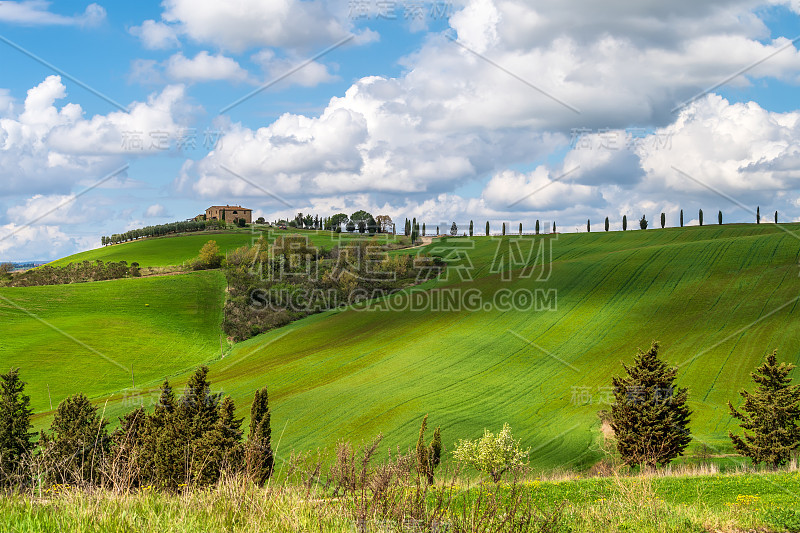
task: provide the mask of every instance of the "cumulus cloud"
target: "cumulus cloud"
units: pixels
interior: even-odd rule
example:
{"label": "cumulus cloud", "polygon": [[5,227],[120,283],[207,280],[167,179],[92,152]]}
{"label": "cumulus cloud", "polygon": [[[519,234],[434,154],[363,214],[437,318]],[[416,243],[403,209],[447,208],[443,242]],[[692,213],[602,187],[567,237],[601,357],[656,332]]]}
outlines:
{"label": "cumulus cloud", "polygon": [[0,226],[0,261],[16,261],[56,259],[72,253],[76,250],[86,249],[97,245],[99,239],[95,237],[81,237],[71,236],[63,232],[59,226],[53,225],[45,225],[27,226],[13,223]]}
{"label": "cumulus cloud", "polygon": [[40,0],[25,0],[23,1],[6,1],[0,2],[0,21],[10,23],[31,26],[60,25],[69,25],[92,26],[102,23],[106,18],[106,12],[103,7],[95,3],[88,5],[83,14],[67,16],[54,13],[49,10],[51,2]]}
{"label": "cumulus cloud", "polygon": [[153,204],[148,207],[145,211],[144,216],[147,218],[157,218],[169,216],[167,209],[163,205],[159,204]]}
{"label": "cumulus cloud", "polygon": [[160,93],[151,95],[146,102],[134,102],[127,112],[118,111],[86,118],[80,105],[71,102],[57,108],[56,102],[67,97],[66,88],[59,76],[49,76],[43,82],[29,90],[21,111],[6,118],[0,118],[0,172],[4,177],[3,193],[10,194],[22,191],[35,191],[43,186],[69,189],[72,184],[90,174],[99,177],[120,165],[123,158],[163,152],[186,126],[193,110],[185,104],[183,86],[168,86]]}

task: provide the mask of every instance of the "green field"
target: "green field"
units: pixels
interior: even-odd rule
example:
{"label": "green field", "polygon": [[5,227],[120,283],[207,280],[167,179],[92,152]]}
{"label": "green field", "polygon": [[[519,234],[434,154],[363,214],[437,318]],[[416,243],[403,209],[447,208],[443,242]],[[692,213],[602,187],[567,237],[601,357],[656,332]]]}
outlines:
{"label": "green field", "polygon": [[[52,266],[65,266],[70,263],[95,260],[137,262],[143,267],[158,267],[182,265],[198,256],[200,248],[210,240],[216,241],[223,253],[227,252],[246,245],[252,245],[262,233],[245,230],[229,230],[222,232],[208,231],[145,239],[103,247],[72,255],[49,263]],[[301,235],[307,236],[314,245],[330,249],[341,240],[345,241],[361,237],[360,234],[333,234],[327,231],[300,231]],[[271,241],[277,236],[299,233],[295,230],[280,230],[273,229],[262,232]],[[395,240],[393,236],[381,235],[378,239]]]}
{"label": "green field", "polygon": [[[454,261],[448,280],[436,280],[412,291],[424,298],[444,297],[458,290],[480,294],[480,310],[406,309],[396,295],[389,310],[337,310],[314,316],[237,345],[223,359],[212,362],[210,376],[216,388],[232,395],[244,417],[255,388],[269,385],[274,431],[280,437],[280,452],[331,446],[340,438],[360,440],[382,432],[388,444],[412,445],[422,416],[429,413],[429,424],[442,426],[444,443],[449,447],[460,438],[476,438],[484,428],[499,429],[505,421],[531,450],[532,463],[539,469],[585,467],[599,459],[597,410],[606,409],[603,388],[637,349],[659,339],[665,359],[680,366],[679,385],[689,387],[695,445],[703,443],[720,453],[730,453],[727,431],[733,428],[725,402],[737,399],[736,390],[749,385],[749,375],[767,352],[778,347],[781,360],[800,363],[799,291],[800,225],[787,226],[795,235],[772,225],[732,225],[524,238],[522,247],[552,242],[552,269],[521,278],[518,263],[510,281],[492,269],[497,251],[508,260],[509,238],[452,239],[429,246],[428,252],[444,255],[460,247],[468,247],[469,261]],[[76,337],[125,357],[142,376],[136,387],[149,389],[164,375],[213,358],[219,353],[219,313],[194,322],[169,320],[173,310],[221,303],[223,281],[219,274],[204,274],[207,278],[178,276],[152,279],[152,295],[144,296],[136,279],[52,288],[2,290],[1,294],[45,315]],[[129,379],[79,346],[60,338],[58,348],[49,348],[59,335],[14,311],[18,318],[0,351],[2,366],[19,365],[38,409],[47,404],[43,380],[61,395],[82,390],[101,400],[110,396],[110,414],[130,404]],[[555,310],[483,308],[503,290],[557,291]],[[118,248],[149,245],[160,258],[173,253],[183,239],[202,244],[208,236],[194,235],[127,244]],[[205,288],[217,293],[188,292],[180,286],[187,279],[206,280]],[[102,322],[109,308],[117,310],[117,321]],[[470,280],[461,281],[458,266],[469,267]],[[150,322],[152,307],[165,310]],[[0,307],[4,330],[9,310]],[[147,335],[140,340],[143,321],[148,324]],[[56,309],[51,304],[55,297],[63,300]]]}
{"label": "green field", "polygon": [[22,369],[33,408],[38,412],[49,410],[50,397],[54,407],[69,394],[83,392],[93,398],[117,392],[117,397],[127,397],[135,379],[137,386],[192,367],[200,362],[220,357],[220,330],[225,281],[221,272],[200,272],[190,274],[67,285],[0,289],[0,322],[3,334],[0,343],[0,360],[4,369],[15,365]]}

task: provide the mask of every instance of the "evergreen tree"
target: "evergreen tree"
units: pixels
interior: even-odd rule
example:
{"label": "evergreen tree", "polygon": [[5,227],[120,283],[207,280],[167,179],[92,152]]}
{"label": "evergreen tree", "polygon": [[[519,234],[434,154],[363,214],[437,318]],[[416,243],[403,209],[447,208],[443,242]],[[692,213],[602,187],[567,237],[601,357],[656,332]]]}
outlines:
{"label": "evergreen tree", "polygon": [[30,406],[30,397],[24,394],[24,390],[26,383],[20,380],[18,368],[11,368],[8,373],[0,375],[0,486],[6,486],[14,482],[13,476],[21,471],[23,462],[31,453],[34,447],[33,440],[38,433],[29,431],[32,427],[31,418],[33,412]]}
{"label": "evergreen tree", "polygon": [[661,215],[660,220],[661,218],[661,226],[663,230],[665,227],[665,221],[666,223],[665,217],[665,213],[662,212]]}
{"label": "evergreen tree", "polygon": [[609,219],[607,216],[605,219],[605,231],[608,232],[609,230],[610,225],[609,224]]}
{"label": "evergreen tree", "polygon": [[718,224],[721,225],[723,224],[723,216],[721,210],[718,213]]}
{"label": "evergreen tree", "polygon": [[486,222],[485,230],[486,236],[489,236],[490,232],[490,228],[489,221]]}
{"label": "evergreen tree", "polygon": [[778,224],[778,212],[776,209],[774,216],[775,224]]}
{"label": "evergreen tree", "polygon": [[729,433],[737,453],[750,458],[756,464],[763,462],[773,467],[781,466],[789,460],[792,452],[800,446],[800,385],[792,385],[788,375],[796,366],[792,364],[777,363],[777,350],[766,357],[765,362],[751,375],[758,388],[753,393],[743,390],[739,393],[745,401],[740,412],[728,401],[730,412],[734,418],[741,421],[740,426],[744,431],[743,437]]}
{"label": "evergreen tree", "polygon": [[702,226],[703,226],[703,212],[701,208],[699,211],[699,225]]}
{"label": "evergreen tree", "polygon": [[250,479],[259,486],[263,486],[273,473],[274,463],[274,457],[271,445],[271,427],[270,422],[271,414],[269,406],[267,387],[256,391],[251,407],[251,414],[250,427],[247,441],[246,464]]}
{"label": "evergreen tree", "polygon": [[121,485],[128,489],[142,486],[144,479],[148,479],[152,476],[145,468],[143,461],[145,454],[145,441],[147,422],[147,417],[144,408],[141,406],[119,418],[120,426],[111,433],[111,445],[112,463],[111,473],[116,484]]}
{"label": "evergreen tree", "polygon": [[591,231],[590,220],[591,219],[587,219],[587,232],[590,232]]}
{"label": "evergreen tree", "polygon": [[42,432],[41,442],[49,479],[57,482],[70,484],[75,482],[96,483],[100,481],[100,470],[103,459],[109,451],[109,437],[106,429],[108,421],[100,416],[97,409],[84,394],[76,394],[65,399],[59,404],[50,427],[50,433]]}
{"label": "evergreen tree", "polygon": [[426,227],[425,223],[423,223],[422,228],[422,236],[425,236],[426,234]]}
{"label": "evergreen tree", "polygon": [[678,369],[668,367],[666,363],[658,358],[658,343],[654,342],[647,352],[638,351],[632,366],[622,365],[628,376],[612,378],[615,402],[611,407],[611,426],[615,433],[617,449],[625,463],[629,465],[643,465],[651,467],[668,464],[671,460],[681,455],[691,440],[690,432],[688,427],[690,411],[686,404],[688,394],[686,389],[677,389],[674,383]]}
{"label": "evergreen tree", "polygon": [[758,206],[757,209],[756,216],[757,224],[760,224],[760,206]]}
{"label": "evergreen tree", "polygon": [[474,221],[470,220],[469,227],[469,236],[472,237],[473,235],[473,222]]}
{"label": "evergreen tree", "polygon": [[539,235],[540,231],[540,222],[537,218],[535,226],[535,234],[538,235]]}
{"label": "evergreen tree", "polygon": [[193,462],[194,470],[192,477],[194,483],[202,485],[209,485],[217,482],[222,472],[226,469],[236,469],[241,463],[241,449],[240,444],[242,436],[241,427],[242,419],[235,419],[235,403],[229,396],[225,396],[219,403],[217,420],[212,429],[204,434],[199,440],[196,447],[199,451],[200,457]]}
{"label": "evergreen tree", "polygon": [[683,211],[681,208],[680,215],[680,227],[684,227],[684,218]]}
{"label": "evergreen tree", "polygon": [[502,224],[502,236],[505,236],[506,234],[506,225],[504,221]]}
{"label": "evergreen tree", "polygon": [[451,226],[450,233],[451,236],[456,236],[458,232],[457,224],[454,221]]}
{"label": "evergreen tree", "polygon": [[640,229],[645,230],[646,230],[648,226],[648,222],[646,219],[645,215],[643,215],[639,222],[640,226]]}
{"label": "evergreen tree", "polygon": [[625,214],[623,217],[623,231],[626,231],[627,229],[627,218]]}
{"label": "evergreen tree", "polygon": [[522,235],[523,233],[523,227],[521,221],[519,224],[519,235]]}
{"label": "evergreen tree", "polygon": [[552,232],[555,233],[556,233],[556,222],[554,221],[553,223],[553,227]]}

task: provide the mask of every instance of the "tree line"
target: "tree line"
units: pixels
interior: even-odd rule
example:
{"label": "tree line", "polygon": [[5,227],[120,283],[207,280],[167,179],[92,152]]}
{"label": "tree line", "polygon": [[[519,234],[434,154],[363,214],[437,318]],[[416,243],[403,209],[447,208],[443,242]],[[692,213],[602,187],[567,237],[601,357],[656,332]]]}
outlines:
{"label": "tree line", "polygon": [[98,260],[72,263],[62,267],[47,265],[16,273],[0,273],[0,284],[15,287],[22,287],[66,284],[117,279],[141,276],[141,270],[138,263],[134,262],[129,265],[126,261],[112,262],[105,262]]}
{"label": "tree line", "polygon": [[84,394],[68,396],[58,405],[48,430],[32,433],[30,398],[24,391],[25,385],[16,368],[0,376],[0,487],[23,487],[39,483],[50,485],[106,486],[124,490],[151,487],[173,491],[184,485],[205,486],[215,483],[224,472],[242,473],[261,486],[272,476],[274,461],[271,443],[270,410],[266,387],[256,391],[251,406],[250,428],[246,438],[241,428],[243,420],[235,417],[235,404],[229,396],[212,392],[207,367],[201,366],[190,378],[180,399],[176,397],[167,379],[161,385],[158,403],[150,414],[141,406],[119,418],[119,426],[109,433],[107,420]]}
{"label": "tree line", "polygon": [[191,220],[189,221],[180,221],[130,230],[126,232],[109,236],[101,236],[101,242],[103,246],[122,243],[149,237],[157,237],[172,234],[202,231],[209,229],[222,229],[226,227],[225,221],[207,220]]}

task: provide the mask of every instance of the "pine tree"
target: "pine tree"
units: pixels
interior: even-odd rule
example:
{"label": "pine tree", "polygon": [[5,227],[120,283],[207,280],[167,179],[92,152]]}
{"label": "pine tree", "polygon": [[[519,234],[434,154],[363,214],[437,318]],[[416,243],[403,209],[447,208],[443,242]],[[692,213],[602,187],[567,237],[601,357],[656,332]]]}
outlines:
{"label": "pine tree", "polygon": [[729,433],[735,449],[738,453],[749,458],[756,464],[763,462],[773,467],[779,467],[788,461],[792,452],[800,446],[800,385],[792,385],[788,375],[796,366],[792,364],[777,363],[777,350],[767,356],[764,363],[751,373],[754,383],[758,386],[755,392],[751,393],[745,390],[739,391],[744,401],[740,412],[728,401],[730,412],[734,418],[741,421],[740,426],[744,431],[743,437]]}
{"label": "pine tree", "polygon": [[658,358],[658,343],[654,342],[647,352],[638,351],[632,366],[622,365],[628,376],[613,378],[615,403],[611,405],[612,425],[617,443],[617,449],[625,463],[629,465],[662,466],[681,455],[691,440],[690,432],[688,427],[690,411],[686,404],[688,394],[686,389],[677,389],[674,383],[678,369],[668,367],[666,363]]}
{"label": "pine tree", "polygon": [[22,471],[22,463],[32,453],[34,446],[34,439],[38,433],[29,431],[32,427],[31,418],[33,411],[30,407],[30,397],[24,394],[24,390],[26,383],[20,380],[18,368],[11,368],[8,373],[0,375],[0,440],[0,486],[6,486],[14,482],[13,476]]}
{"label": "pine tree", "polygon": [[50,426],[50,432],[42,432],[41,442],[44,457],[48,470],[48,479],[63,483],[73,483],[77,482],[96,483],[100,481],[100,469],[103,459],[109,451],[109,440],[107,429],[108,421],[100,416],[97,409],[84,394],[77,394],[64,399],[59,405]]}
{"label": "pine tree", "polygon": [[274,463],[274,457],[271,445],[271,427],[270,422],[271,414],[269,406],[267,387],[256,391],[251,407],[251,415],[250,426],[246,448],[246,461],[248,474],[251,480],[259,486],[263,486],[273,473]]}
{"label": "pine tree", "polygon": [[684,227],[684,216],[683,211],[681,208],[680,215],[680,227]]}
{"label": "pine tree", "polygon": [[472,237],[473,237],[473,222],[474,221],[470,220],[469,229],[469,236]]}
{"label": "pine tree", "polygon": [[537,218],[535,226],[535,234],[538,235],[539,235],[540,231],[540,222]]}
{"label": "pine tree", "polygon": [[703,212],[701,208],[699,211],[699,225],[702,226],[703,226]]}
{"label": "pine tree", "polygon": [[625,214],[623,217],[623,231],[626,231],[627,229],[627,218]]}
{"label": "pine tree", "polygon": [[661,218],[661,226],[663,230],[665,227],[665,221],[666,223],[665,217],[665,213],[662,212],[661,215],[660,220]]}
{"label": "pine tree", "polygon": [[605,219],[605,231],[608,232],[609,230],[610,225],[609,224],[609,219],[607,216]]}

